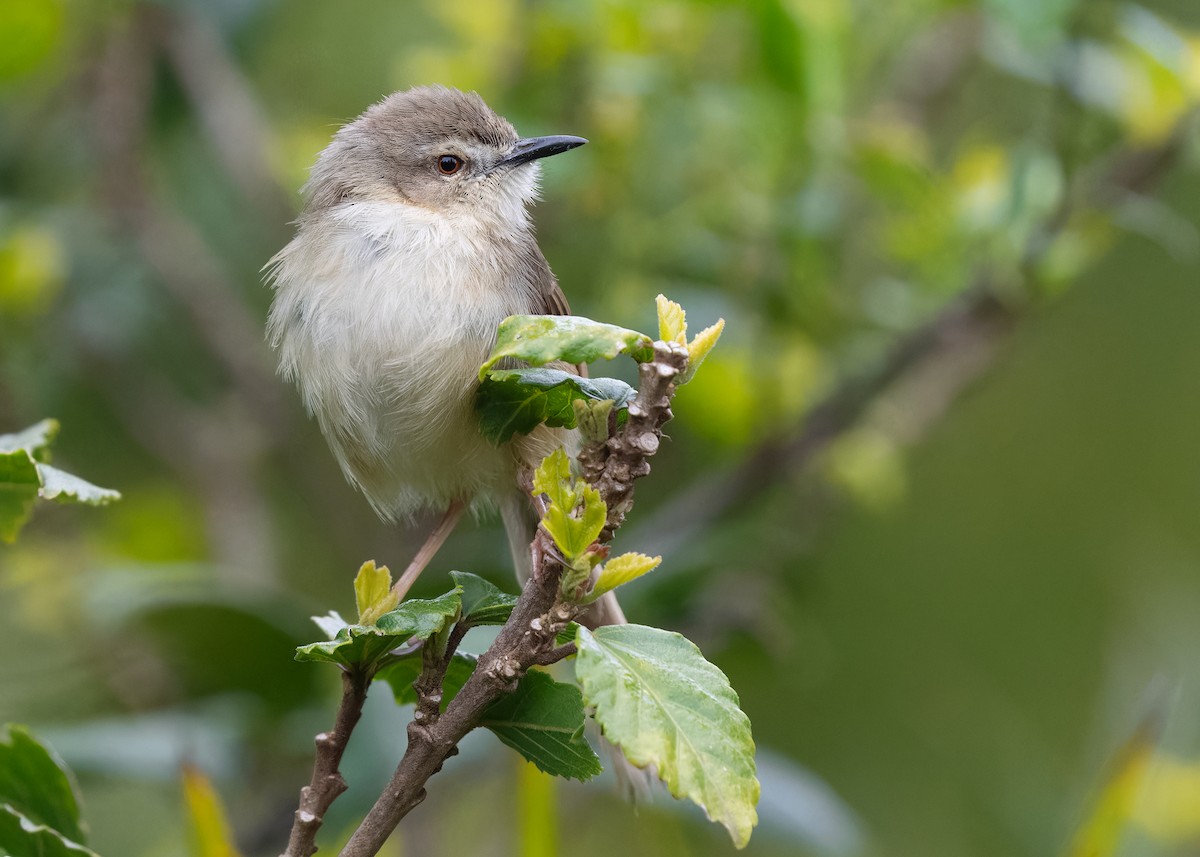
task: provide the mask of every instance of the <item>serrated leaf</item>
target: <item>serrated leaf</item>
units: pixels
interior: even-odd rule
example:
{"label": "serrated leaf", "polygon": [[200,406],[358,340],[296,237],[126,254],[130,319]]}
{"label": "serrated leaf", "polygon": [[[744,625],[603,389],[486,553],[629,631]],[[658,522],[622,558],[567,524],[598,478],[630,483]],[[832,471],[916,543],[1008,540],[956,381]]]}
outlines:
{"label": "serrated leaf", "polygon": [[580,627],[577,638],[576,675],[582,687],[583,697],[606,736],[636,767],[654,766],[674,797],[685,797],[700,805],[711,819],[725,825],[738,849],[745,846],[757,821],[756,806],[759,794],[750,724],[724,674],[705,659],[697,647],[679,634],[639,625],[604,626],[593,631]]}
{"label": "serrated leaf", "polygon": [[57,420],[51,419],[46,419],[20,432],[8,434],[0,434],[0,453],[11,452],[22,449],[26,450],[37,462],[48,462],[50,458],[50,449],[60,430],[60,426]]}
{"label": "serrated leaf", "polygon": [[490,370],[477,391],[476,406],[483,435],[492,443],[502,443],[516,434],[527,434],[542,423],[551,427],[573,428],[577,425],[574,402],[578,400],[597,401],[612,400],[619,409],[625,409],[636,393],[630,385],[615,378],[586,378],[561,370],[544,368],[509,370]]}
{"label": "serrated leaf", "polygon": [[550,502],[541,523],[570,564],[577,560],[599,536],[603,529],[607,514],[606,506],[599,493],[584,481],[571,477],[569,462],[565,452],[559,448],[545,458],[534,473],[533,484],[534,492],[546,495]]}
{"label": "serrated leaf", "polygon": [[651,571],[661,563],[661,556],[651,557],[641,553],[631,552],[610,559],[605,563],[589,597],[592,600]]}
{"label": "serrated leaf", "polygon": [[687,367],[676,383],[680,385],[685,384],[691,380],[721,336],[725,324],[724,319],[719,319],[716,323],[697,334],[688,345],[689,357]]}
{"label": "serrated leaf", "polygon": [[491,354],[480,368],[479,375],[481,380],[490,368],[505,358],[514,358],[538,367],[557,360],[568,363],[589,363],[599,359],[611,359],[625,352],[641,363],[653,357],[651,338],[635,331],[577,316],[532,316],[522,315],[507,317],[498,327],[496,343]]}
{"label": "serrated leaf", "polygon": [[39,463],[37,467],[42,481],[42,488],[40,494],[42,498],[60,503],[76,503],[97,506],[106,505],[121,498],[120,492],[99,487],[81,478],[44,463]]}
{"label": "serrated leaf", "polygon": [[565,451],[560,446],[544,458],[534,472],[532,483],[535,494],[545,494],[550,502],[563,506],[574,506],[578,501],[577,495],[573,492],[569,459]]}
{"label": "serrated leaf", "polygon": [[98,857],[95,852],[50,827],[37,823],[6,803],[0,802],[0,855],[7,857]]}
{"label": "serrated leaf", "polygon": [[196,767],[185,764],[182,774],[182,782],[188,829],[193,847],[192,851],[193,857],[239,857],[239,853],[234,846],[232,830],[224,807],[216,790],[209,779]]}
{"label": "serrated leaf", "polygon": [[41,487],[36,464],[28,452],[22,448],[8,452],[0,452],[0,541],[11,543],[31,516]]}
{"label": "serrated leaf", "polygon": [[337,664],[346,668],[371,669],[389,652],[411,639],[425,639],[441,631],[446,624],[457,616],[460,606],[460,589],[456,587],[450,592],[431,600],[413,599],[404,601],[395,609],[385,614],[372,626],[356,624],[341,628],[333,639],[297,647],[295,659],[302,662],[325,662]]}
{"label": "serrated leaf", "polygon": [[517,600],[517,596],[504,592],[488,581],[476,575],[467,572],[451,571],[450,576],[461,589],[461,621],[470,626],[485,625],[501,625],[506,622]]}
{"label": "serrated leaf", "polygon": [[566,558],[572,562],[581,556],[600,535],[604,527],[607,515],[606,507],[598,491],[587,484],[581,488],[582,502],[577,514],[554,505],[550,507],[542,523]]}
{"label": "serrated leaf", "polygon": [[598,758],[583,736],[584,720],[583,700],[579,688],[574,685],[556,681],[543,671],[531,670],[523,677],[515,690],[500,699],[485,711],[481,724],[493,732],[504,743],[515,750],[545,773],[583,781],[598,775],[602,769]]}
{"label": "serrated leaf", "polygon": [[[390,660],[376,672],[375,679],[386,681],[390,686],[397,705],[417,704],[417,695],[413,685],[423,669],[423,662],[420,650]],[[477,663],[477,657],[466,653],[455,653],[448,665],[442,688],[441,710],[444,711],[450,702],[463,686],[473,673]]]}
{"label": "serrated leaf", "polygon": [[0,735],[0,803],[5,803],[34,823],[48,826],[70,839],[83,844],[86,840],[80,817],[79,806],[75,791],[65,766],[51,751],[39,742],[24,727],[8,724]]}
{"label": "serrated leaf", "polygon": [[659,294],[656,299],[660,341],[686,343],[687,326],[686,321],[686,314],[681,305],[666,298],[665,295]]}
{"label": "serrated leaf", "polygon": [[357,610],[359,614],[358,625],[372,625],[384,614],[396,608],[400,598],[391,590],[392,578],[388,566],[377,567],[372,559],[362,564],[356,576],[354,584]]}

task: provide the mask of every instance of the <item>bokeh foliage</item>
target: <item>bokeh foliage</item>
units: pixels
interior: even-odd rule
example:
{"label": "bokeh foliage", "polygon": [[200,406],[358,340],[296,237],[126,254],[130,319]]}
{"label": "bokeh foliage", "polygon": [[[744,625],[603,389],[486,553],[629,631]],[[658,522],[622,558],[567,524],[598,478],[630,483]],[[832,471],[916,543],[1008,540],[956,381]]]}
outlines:
{"label": "bokeh foliage", "polygon": [[[403,565],[415,537],[385,529],[343,482],[317,434],[274,372],[260,332],[268,298],[258,269],[286,241],[305,171],[336,126],[394,88],[435,81],[476,90],[527,134],[582,133],[591,145],[548,163],[538,236],[577,313],[650,330],[649,298],[662,291],[689,307],[696,327],[727,318],[724,340],[676,403],[677,420],[631,522],[627,548],[665,555],[655,575],[624,588],[634,621],[677,628],[701,645],[738,687],[761,747],[762,823],[748,854],[1064,854],[1103,798],[1121,749],[1150,713],[1164,718],[1110,848],[1127,855],[1185,854],[1200,837],[1198,704],[1200,565],[1200,293],[1196,293],[1200,184],[1188,121],[1200,91],[1200,12],[1190,0],[919,0],[890,4],[826,0],[552,0],[479,3],[7,0],[0,10],[0,434],[55,416],[67,427],[55,462],[123,492],[123,503],[101,510],[47,509],[0,556],[0,719],[33,723],[77,769],[97,851],[136,857],[185,853],[180,761],[201,764],[225,796],[245,854],[275,853],[335,688],[290,659],[311,614],[339,608],[363,559]],[[724,853],[721,835],[668,805],[643,810],[634,824],[602,783],[564,788],[559,805],[577,853]],[[518,853],[472,802],[512,809],[510,759],[469,745],[445,774],[457,783],[414,814],[403,845],[485,854]],[[826,396],[896,357],[891,345],[961,303],[982,307],[882,384],[809,455],[802,430]],[[385,703],[368,714],[346,763],[353,790],[329,827],[348,824],[399,754],[401,727]],[[436,566],[508,578],[500,530],[487,521],[458,533]],[[735,504],[712,492],[737,486]]]}

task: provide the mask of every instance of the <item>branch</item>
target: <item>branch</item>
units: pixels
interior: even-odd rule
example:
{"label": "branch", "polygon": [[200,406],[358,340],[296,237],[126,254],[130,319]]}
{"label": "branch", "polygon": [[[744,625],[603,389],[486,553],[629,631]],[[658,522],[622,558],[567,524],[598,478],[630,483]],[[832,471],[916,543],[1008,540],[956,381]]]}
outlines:
{"label": "branch", "polygon": [[628,408],[628,420],[623,430],[614,434],[604,442],[590,442],[584,445],[577,457],[585,479],[597,489],[607,504],[608,516],[599,540],[602,544],[609,542],[633,505],[634,481],[650,473],[648,458],[656,452],[660,444],[663,425],[673,417],[670,404],[675,391],[674,380],[687,367],[688,351],[682,344],[659,341],[654,344],[654,359],[639,366],[639,388],[637,396]]}
{"label": "branch", "polygon": [[339,765],[351,734],[361,715],[370,679],[364,672],[343,672],[343,693],[332,731],[318,734],[315,741],[317,748],[312,778],[309,785],[303,788],[286,849],[281,857],[309,857],[317,851],[315,842],[316,836],[323,823],[325,814],[334,800],[348,788],[339,770]]}
{"label": "branch", "polygon": [[[575,653],[575,644],[557,645],[556,636],[583,611],[585,606],[565,601],[560,586],[564,565],[550,537],[539,526],[531,547],[535,562],[532,575],[494,643],[483,654],[469,679],[443,712],[439,712],[445,670],[462,636],[459,625],[451,632],[444,656],[426,656],[422,673],[415,685],[419,696],[418,714],[408,726],[408,747],[391,780],[341,853],[339,857],[374,857],[403,818],[425,799],[425,784],[457,750],[458,741],[478,725],[487,709],[505,694],[513,691],[521,677],[532,667],[552,664]],[[674,379],[687,365],[687,351],[680,345],[657,342],[653,361],[641,365],[639,390],[625,425],[605,442],[588,443],[579,459],[611,511],[606,533],[617,528],[632,505],[633,480],[649,472],[648,458],[658,449],[662,426],[671,417],[670,402],[675,390]]]}

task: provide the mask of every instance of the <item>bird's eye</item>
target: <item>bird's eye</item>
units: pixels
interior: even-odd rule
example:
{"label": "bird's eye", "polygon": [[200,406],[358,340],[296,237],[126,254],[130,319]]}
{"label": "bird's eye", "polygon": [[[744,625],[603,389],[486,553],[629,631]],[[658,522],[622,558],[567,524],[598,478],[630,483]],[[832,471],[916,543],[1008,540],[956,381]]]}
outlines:
{"label": "bird's eye", "polygon": [[458,157],[451,155],[442,155],[438,157],[437,164],[439,171],[445,175],[452,175],[459,171],[463,165],[463,161]]}

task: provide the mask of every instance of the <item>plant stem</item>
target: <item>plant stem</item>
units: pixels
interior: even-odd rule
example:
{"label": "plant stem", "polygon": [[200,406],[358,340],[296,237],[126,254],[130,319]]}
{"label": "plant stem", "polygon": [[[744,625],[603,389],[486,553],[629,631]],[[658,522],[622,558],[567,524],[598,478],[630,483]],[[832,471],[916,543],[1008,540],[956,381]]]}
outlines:
{"label": "plant stem", "polygon": [[316,753],[312,778],[309,785],[303,788],[286,849],[281,857],[309,857],[317,851],[315,838],[324,821],[324,815],[335,799],[347,789],[347,785],[339,770],[340,763],[351,734],[361,715],[371,677],[359,672],[344,671],[342,675],[343,691],[333,730],[316,735]]}
{"label": "plant stem", "polygon": [[[457,750],[457,743],[477,725],[487,708],[504,694],[514,689],[519,679],[532,664],[545,662],[546,654],[556,650],[555,636],[574,616],[577,609],[558,601],[561,566],[548,559],[544,568],[530,580],[495,642],[480,659],[475,671],[444,712],[431,723],[415,720],[408,727],[408,747],[390,782],[342,851],[340,857],[371,857],[377,853],[402,819],[425,798],[425,784]],[[547,538],[539,532],[537,539]]]}

